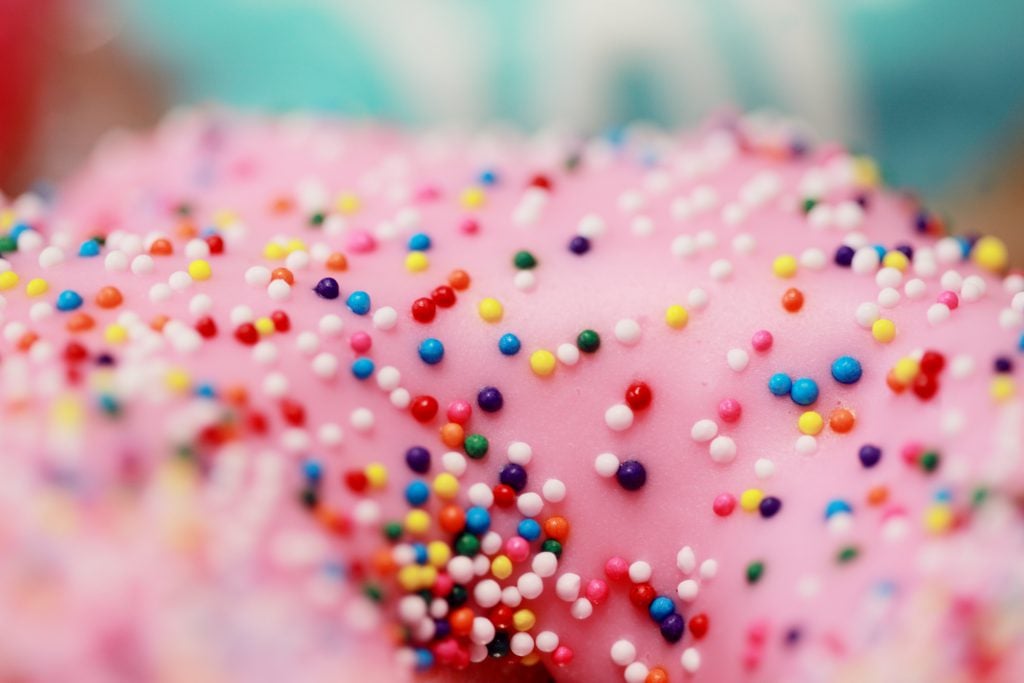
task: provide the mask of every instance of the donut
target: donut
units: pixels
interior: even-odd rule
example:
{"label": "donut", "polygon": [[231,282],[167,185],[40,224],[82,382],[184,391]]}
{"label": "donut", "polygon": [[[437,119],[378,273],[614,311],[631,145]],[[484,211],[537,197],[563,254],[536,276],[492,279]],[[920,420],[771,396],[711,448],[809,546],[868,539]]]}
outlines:
{"label": "donut", "polygon": [[0,672],[29,679],[131,680],[399,680],[710,681],[1017,680],[1024,672],[1024,411],[1019,388],[1024,346],[1024,281],[997,237],[952,235],[945,220],[910,195],[884,189],[875,163],[781,118],[723,113],[692,132],[672,133],[636,126],[589,138],[549,131],[527,138],[502,130],[418,133],[302,115],[274,118],[212,110],[172,113],[154,132],[110,138],[50,202],[26,194],[0,210],[2,458],[0,543],[9,562],[0,575],[0,642]]}

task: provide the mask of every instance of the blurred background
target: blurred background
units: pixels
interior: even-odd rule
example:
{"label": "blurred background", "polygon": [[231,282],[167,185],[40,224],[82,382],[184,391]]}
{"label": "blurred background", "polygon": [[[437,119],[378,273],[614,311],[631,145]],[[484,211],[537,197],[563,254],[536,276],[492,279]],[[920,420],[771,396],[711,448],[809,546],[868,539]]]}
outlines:
{"label": "blurred background", "polygon": [[840,140],[880,160],[887,183],[917,190],[959,230],[997,232],[1024,249],[1024,82],[1019,73],[1024,60],[1024,1],[971,3],[957,0],[421,0],[0,0],[0,189],[9,194],[67,176],[107,130],[152,126],[167,109],[181,104],[214,102],[272,111],[317,110],[414,126],[479,124],[500,119],[528,130],[553,123],[595,133],[637,118],[668,126],[691,125],[722,106],[775,109],[805,119],[822,137]]}

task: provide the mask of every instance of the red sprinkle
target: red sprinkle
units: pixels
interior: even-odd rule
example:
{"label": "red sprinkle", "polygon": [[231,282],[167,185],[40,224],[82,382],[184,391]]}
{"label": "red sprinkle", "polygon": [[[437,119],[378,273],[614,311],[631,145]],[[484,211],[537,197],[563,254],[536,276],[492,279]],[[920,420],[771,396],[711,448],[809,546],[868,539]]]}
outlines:
{"label": "red sprinkle", "polygon": [[625,394],[625,399],[630,408],[635,411],[640,411],[649,407],[652,401],[652,394],[651,390],[647,384],[641,381],[636,381],[629,385]]}
{"label": "red sprinkle", "polygon": [[427,395],[422,395],[414,398],[411,403],[410,409],[414,418],[421,423],[426,423],[434,419],[438,411],[438,402],[434,397]]}
{"label": "red sprinkle", "polygon": [[414,319],[421,323],[429,323],[435,318],[436,312],[436,306],[433,300],[426,298],[419,298],[414,301],[411,308],[411,312]]}

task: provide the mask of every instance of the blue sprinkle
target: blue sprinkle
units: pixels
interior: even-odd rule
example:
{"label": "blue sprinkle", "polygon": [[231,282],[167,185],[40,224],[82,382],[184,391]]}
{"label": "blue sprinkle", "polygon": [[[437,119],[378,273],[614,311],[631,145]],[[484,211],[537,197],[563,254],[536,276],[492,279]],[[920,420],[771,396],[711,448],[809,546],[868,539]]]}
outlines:
{"label": "blue sprinkle", "polygon": [[420,343],[418,351],[420,358],[429,365],[435,365],[441,362],[444,356],[444,347],[441,341],[434,338],[427,338]]}
{"label": "blue sprinkle", "polygon": [[966,260],[969,256],[973,245],[969,238],[963,235],[959,235],[954,237],[960,246],[962,259]]}
{"label": "blue sprinkle", "polygon": [[406,486],[405,496],[408,503],[412,506],[417,506],[421,505],[427,501],[429,497],[429,488],[422,480],[414,480]]}
{"label": "blue sprinkle", "polygon": [[207,383],[202,383],[196,387],[195,392],[197,396],[204,398],[216,398],[216,392],[214,388],[211,384]]}
{"label": "blue sprinkle", "polygon": [[939,502],[951,502],[953,497],[952,491],[948,488],[938,489],[934,495],[934,499]]}
{"label": "blue sprinkle", "polygon": [[881,245],[872,245],[878,255],[880,261],[883,260],[887,252],[886,248]]}
{"label": "blue sprinkle", "polygon": [[347,307],[354,313],[358,315],[365,315],[370,311],[371,305],[370,297],[365,291],[357,290],[351,293],[347,298],[346,303]]}
{"label": "blue sprinkle", "polygon": [[302,467],[302,473],[304,478],[311,483],[317,483],[321,480],[323,472],[322,465],[318,460],[308,459],[303,462]]}
{"label": "blue sprinkle", "polygon": [[430,650],[423,648],[417,648],[415,651],[415,668],[419,671],[423,671],[430,670],[434,664],[434,655]]}
{"label": "blue sprinkle", "polygon": [[1024,351],[1024,334],[1022,334],[1018,344],[1018,349],[1022,351]]}
{"label": "blue sprinkle", "polygon": [[117,402],[116,398],[108,394],[104,394],[100,396],[99,401],[101,409],[108,414],[115,415],[120,411],[120,404]]}
{"label": "blue sprinkle", "polygon": [[366,379],[371,376],[374,370],[374,364],[371,359],[364,357],[359,357],[353,363],[351,369],[354,376],[359,379],[362,380]]}
{"label": "blue sprinkle", "polygon": [[465,527],[468,532],[479,535],[487,532],[490,528],[491,518],[489,513],[485,508],[473,506],[466,510],[465,517]]}
{"label": "blue sprinkle", "polygon": [[541,525],[534,519],[528,518],[522,520],[517,527],[517,534],[528,541],[533,541],[540,537],[541,531]]}
{"label": "blue sprinkle", "polygon": [[426,564],[428,560],[428,551],[426,547],[423,543],[415,543],[412,547],[414,554],[414,558],[417,564],[422,565]]}
{"label": "blue sprinkle", "polygon": [[673,602],[670,598],[663,596],[657,596],[651,603],[649,607],[649,612],[652,619],[656,622],[660,622],[675,611],[675,607]]}
{"label": "blue sprinkle", "polygon": [[61,311],[72,311],[78,309],[83,303],[82,297],[76,292],[72,290],[63,290],[58,296],[56,304],[57,309]]}
{"label": "blue sprinkle", "polygon": [[430,249],[432,244],[430,236],[424,233],[416,233],[409,238],[408,245],[408,249],[411,251],[426,251]]}
{"label": "blue sprinkle", "polygon": [[834,361],[831,368],[831,373],[835,380],[843,384],[853,384],[859,381],[862,376],[862,366],[858,360],[850,356],[841,356]]}
{"label": "blue sprinkle", "polygon": [[490,186],[495,185],[498,181],[498,177],[495,171],[488,169],[481,172],[478,179],[480,183],[486,186]]}
{"label": "blue sprinkle", "polygon": [[[521,343],[518,337],[511,333],[506,333],[499,339],[498,346],[500,351],[503,355],[510,356],[517,354],[521,348]],[[1022,338],[1022,342],[1024,342],[1024,338]]]}
{"label": "blue sprinkle", "polygon": [[827,504],[825,512],[825,518],[829,519],[837,514],[844,513],[852,514],[853,510],[852,506],[847,501],[840,499],[833,499]]}
{"label": "blue sprinkle", "polygon": [[94,239],[90,239],[82,243],[79,249],[78,255],[81,257],[94,257],[100,254],[100,247],[99,242]]}
{"label": "blue sprinkle", "polygon": [[27,230],[31,230],[31,226],[25,223],[18,223],[10,230],[9,236],[16,241],[21,234]]}
{"label": "blue sprinkle", "polygon": [[817,384],[812,380],[808,378],[800,378],[793,383],[790,395],[793,401],[799,405],[804,406],[808,406],[814,403],[817,399],[819,395],[819,390]]}
{"label": "blue sprinkle", "polygon": [[789,395],[793,385],[792,379],[787,375],[783,373],[775,373],[769,380],[768,387],[771,393],[776,396],[785,396]]}

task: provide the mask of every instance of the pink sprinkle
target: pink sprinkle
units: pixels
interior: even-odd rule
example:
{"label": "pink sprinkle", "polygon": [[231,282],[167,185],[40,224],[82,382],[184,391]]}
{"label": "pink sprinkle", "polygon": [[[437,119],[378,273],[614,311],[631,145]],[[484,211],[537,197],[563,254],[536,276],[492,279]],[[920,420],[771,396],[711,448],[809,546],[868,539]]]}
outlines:
{"label": "pink sprinkle", "polygon": [[615,556],[607,561],[605,565],[605,573],[608,578],[614,581],[618,581],[623,579],[628,575],[629,565],[623,557]]}
{"label": "pink sprinkle", "polygon": [[761,646],[765,643],[768,633],[768,624],[759,620],[751,623],[748,628],[747,633],[748,642],[756,646]]}
{"label": "pink sprinkle", "polygon": [[375,237],[371,234],[363,230],[354,230],[348,233],[347,242],[347,249],[352,252],[357,253],[367,253],[373,251],[377,245]]}
{"label": "pink sprinkle", "polygon": [[461,424],[465,424],[469,420],[472,413],[472,408],[468,401],[459,399],[452,402],[448,407],[447,414],[449,421]]}
{"label": "pink sprinkle", "polygon": [[436,186],[430,185],[425,185],[418,189],[415,195],[417,201],[421,203],[425,203],[433,201],[440,197],[440,191]]}
{"label": "pink sprinkle", "polygon": [[465,234],[476,234],[479,230],[479,223],[475,219],[471,218],[467,218],[460,224],[460,231]]}
{"label": "pink sprinkle", "polygon": [[529,557],[530,553],[529,543],[523,538],[519,536],[512,536],[505,542],[505,552],[509,559],[516,563],[524,561]]}
{"label": "pink sprinkle", "polygon": [[585,590],[585,595],[587,599],[595,605],[601,604],[607,597],[609,593],[609,588],[607,583],[600,579],[591,579],[587,584]]}
{"label": "pink sprinkle", "polygon": [[920,457],[924,450],[924,446],[918,442],[908,442],[901,448],[901,456],[906,464],[916,465]]}
{"label": "pink sprinkle", "polygon": [[553,652],[552,659],[556,665],[563,666],[568,665],[572,660],[574,656],[574,653],[572,649],[566,646],[560,646]]}
{"label": "pink sprinkle", "polygon": [[443,661],[451,661],[457,656],[459,647],[458,642],[454,639],[447,639],[442,641],[435,646],[435,653],[437,657]]}
{"label": "pink sprinkle", "polygon": [[751,341],[752,347],[759,352],[765,352],[772,348],[773,342],[773,336],[768,330],[760,330],[755,332]]}
{"label": "pink sprinkle", "polygon": [[446,573],[439,573],[436,578],[432,590],[433,594],[438,597],[444,597],[448,595],[454,586],[454,580]]}
{"label": "pink sprinkle", "polygon": [[717,495],[713,502],[713,510],[715,514],[721,517],[727,517],[735,510],[736,500],[733,495],[726,493]]}
{"label": "pink sprinkle", "polygon": [[363,353],[369,350],[372,344],[372,339],[370,335],[365,332],[359,331],[351,335],[350,340],[350,345],[353,350],[358,353]]}
{"label": "pink sprinkle", "polygon": [[718,407],[719,415],[724,422],[731,423],[735,422],[741,417],[742,407],[738,400],[731,398],[726,398],[721,401]]}
{"label": "pink sprinkle", "polygon": [[938,303],[945,304],[950,310],[954,310],[958,307],[959,301],[958,295],[951,291],[947,290],[940,293],[937,298]]}

